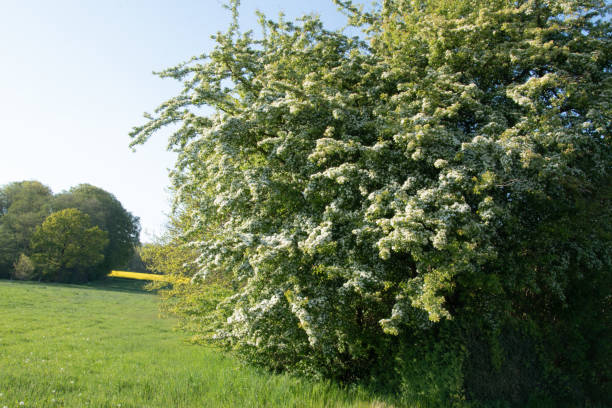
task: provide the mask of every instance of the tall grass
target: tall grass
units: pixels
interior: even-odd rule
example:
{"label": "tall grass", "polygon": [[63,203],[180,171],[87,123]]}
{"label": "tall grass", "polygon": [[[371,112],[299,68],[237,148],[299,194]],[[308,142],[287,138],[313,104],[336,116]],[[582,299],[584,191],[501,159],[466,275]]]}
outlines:
{"label": "tall grass", "polygon": [[281,375],[274,375],[241,364],[225,353],[183,342],[184,334],[173,330],[174,321],[158,317],[156,297],[118,281],[108,280],[99,284],[84,286],[0,281],[0,407],[261,407],[381,407],[390,405],[378,401],[360,387],[345,389],[329,382],[314,382]]}

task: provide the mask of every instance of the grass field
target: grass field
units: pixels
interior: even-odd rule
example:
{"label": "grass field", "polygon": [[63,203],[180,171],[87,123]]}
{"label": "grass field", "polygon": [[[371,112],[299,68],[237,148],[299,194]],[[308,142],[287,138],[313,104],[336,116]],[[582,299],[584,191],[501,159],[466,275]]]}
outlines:
{"label": "grass field", "polygon": [[384,407],[391,406],[375,400],[362,388],[343,389],[333,384],[308,381],[282,375],[274,375],[239,363],[230,355],[211,349],[186,343],[184,333],[173,331],[173,320],[158,318],[157,296],[141,291],[142,281],[110,279],[91,285],[70,285],[0,281],[0,408],[25,407],[168,407]]}

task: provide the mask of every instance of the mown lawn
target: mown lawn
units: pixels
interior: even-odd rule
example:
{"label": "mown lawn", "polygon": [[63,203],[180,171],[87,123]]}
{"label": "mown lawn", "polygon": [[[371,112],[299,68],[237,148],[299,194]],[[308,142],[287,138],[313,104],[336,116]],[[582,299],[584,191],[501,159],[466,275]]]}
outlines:
{"label": "mown lawn", "polygon": [[23,407],[248,407],[382,407],[391,406],[377,401],[361,388],[343,389],[333,384],[308,381],[281,375],[275,375],[241,364],[228,354],[185,342],[185,334],[173,330],[174,321],[158,317],[157,296],[139,290],[139,285],[119,280],[108,281],[86,286],[0,281],[0,408]]}

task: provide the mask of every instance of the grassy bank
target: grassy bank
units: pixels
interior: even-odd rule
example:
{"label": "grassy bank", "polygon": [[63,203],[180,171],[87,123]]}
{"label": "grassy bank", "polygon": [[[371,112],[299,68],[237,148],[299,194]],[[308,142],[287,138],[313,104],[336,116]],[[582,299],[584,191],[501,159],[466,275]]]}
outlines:
{"label": "grassy bank", "polygon": [[273,375],[241,364],[226,354],[204,347],[191,345],[185,342],[183,333],[173,331],[173,320],[158,318],[157,297],[140,290],[140,286],[128,281],[109,280],[88,286],[0,281],[0,407],[218,407],[377,407],[390,406],[376,401],[364,390],[357,388],[347,390],[328,383],[307,381],[281,375]]}

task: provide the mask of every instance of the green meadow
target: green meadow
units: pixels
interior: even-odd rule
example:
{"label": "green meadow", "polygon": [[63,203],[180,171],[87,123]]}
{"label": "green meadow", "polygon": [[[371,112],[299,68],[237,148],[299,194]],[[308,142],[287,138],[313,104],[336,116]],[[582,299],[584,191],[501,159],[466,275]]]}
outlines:
{"label": "green meadow", "polygon": [[25,407],[336,407],[386,407],[391,405],[377,400],[361,387],[343,388],[328,382],[315,382],[284,375],[277,375],[241,364],[229,354],[209,348],[188,343],[184,332],[174,330],[175,321],[158,315],[158,297],[142,290],[141,283],[112,279],[88,285],[77,285],[0,281],[0,408]]}

